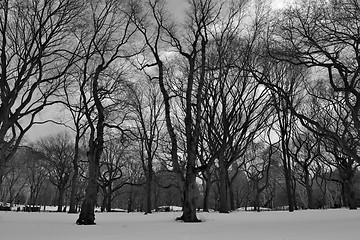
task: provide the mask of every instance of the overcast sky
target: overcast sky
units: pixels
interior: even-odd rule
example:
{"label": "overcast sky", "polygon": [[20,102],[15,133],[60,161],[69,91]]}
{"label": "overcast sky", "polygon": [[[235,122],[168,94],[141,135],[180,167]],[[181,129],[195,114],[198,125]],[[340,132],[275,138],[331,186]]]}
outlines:
{"label": "overcast sky", "polygon": [[[187,0],[166,0],[169,10],[171,10],[176,16],[177,17],[181,17],[181,15],[183,12],[184,11]],[[284,5],[290,0],[272,0],[272,4],[271,4],[273,8],[279,8],[284,7]]]}

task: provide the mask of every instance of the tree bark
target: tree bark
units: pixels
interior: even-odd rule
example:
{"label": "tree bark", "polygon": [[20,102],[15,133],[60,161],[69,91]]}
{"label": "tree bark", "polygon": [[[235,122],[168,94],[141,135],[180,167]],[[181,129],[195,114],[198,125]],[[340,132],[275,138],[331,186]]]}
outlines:
{"label": "tree bark", "polygon": [[232,182],[230,181],[228,181],[229,198],[230,202],[230,210],[233,211],[235,210],[235,198],[233,189],[232,184]]}
{"label": "tree bark", "polygon": [[95,216],[94,212],[97,201],[98,187],[99,165],[99,161],[96,157],[95,152],[97,150],[91,150],[91,147],[90,150],[88,154],[89,170],[89,175],[88,184],[86,190],[85,200],[83,201],[79,218],[76,222],[79,225],[91,225],[96,224],[95,221]]}
{"label": "tree bark", "polygon": [[111,212],[112,210],[112,195],[114,191],[113,191],[112,187],[112,183],[110,183],[108,189],[108,191],[106,195],[105,202],[106,206],[105,208],[107,212]]}
{"label": "tree bark", "polygon": [[[205,212],[209,212],[209,196],[211,188],[212,183],[211,183],[210,172],[205,180],[204,196],[203,203],[203,211]],[[208,171],[207,169],[206,171]]]}
{"label": "tree bark", "polygon": [[314,209],[313,193],[312,187],[310,183],[310,178],[309,173],[307,169],[305,169],[305,185],[307,193],[307,204],[309,209]]}
{"label": "tree bark", "polygon": [[106,210],[107,212],[111,212],[112,210],[112,195],[110,190],[109,194],[106,199]]}
{"label": "tree bark", "polygon": [[101,212],[104,212],[106,208],[108,195],[108,190],[107,192],[106,186],[102,185],[101,188],[103,196],[102,202],[101,205]]}
{"label": "tree bark", "polygon": [[259,179],[255,180],[255,185],[256,183],[255,190],[256,188],[255,193],[255,202],[254,206],[255,204],[254,209],[255,211],[260,212],[260,191],[261,193],[259,186],[259,180],[257,180]]}
{"label": "tree bark", "polygon": [[0,199],[2,199],[3,198],[2,193],[4,191],[2,191],[4,172],[5,174],[5,168],[4,170],[5,166],[4,161],[1,155],[0,158]]}
{"label": "tree bark", "polygon": [[293,212],[295,210],[294,203],[294,195],[292,189],[292,177],[290,161],[289,150],[288,148],[289,144],[289,140],[287,136],[288,134],[286,131],[288,130],[287,125],[286,119],[284,120],[283,121],[283,125],[281,128],[281,132],[282,158],[283,168],[285,179],[286,190],[288,202],[289,212]]}
{"label": "tree bark", "polygon": [[152,165],[150,169],[148,165],[148,175],[146,185],[146,205],[145,214],[152,213],[152,208],[151,210],[152,204],[151,198],[152,196]]}
{"label": "tree bark", "polygon": [[200,222],[197,217],[196,214],[197,203],[196,188],[196,180],[195,161],[196,157],[195,153],[193,154],[189,154],[188,159],[188,164],[185,181],[184,186],[183,194],[184,198],[183,209],[183,216],[179,219],[185,222]]}
{"label": "tree bark", "polygon": [[133,186],[130,186],[130,190],[127,204],[127,211],[128,213],[133,212]]}
{"label": "tree bark", "polygon": [[313,209],[315,208],[314,206],[313,195],[313,191],[310,185],[309,188],[308,186],[306,190],[307,192],[308,207],[309,209]]}
{"label": "tree bark", "polygon": [[80,137],[78,132],[76,135],[75,144],[73,162],[72,160],[73,168],[73,173],[71,185],[70,202],[69,206],[70,205],[68,213],[77,213],[76,201],[75,200],[77,192],[78,186],[78,182],[79,168],[78,164],[79,152],[79,143]]}
{"label": "tree bark", "polygon": [[152,192],[153,174],[153,168],[152,155],[151,146],[152,145],[148,146],[149,152],[148,150],[147,168],[146,187],[146,205],[145,214],[152,213]]}
{"label": "tree bark", "polygon": [[63,208],[62,210],[63,206],[64,192],[65,190],[60,188],[58,189],[59,193],[58,202],[58,207],[57,212],[62,212]]}
{"label": "tree bark", "polygon": [[285,171],[285,180],[287,196],[289,209],[289,212],[293,212],[294,210],[294,205],[292,189],[291,184],[291,177],[289,172],[287,171]]}
{"label": "tree bark", "polygon": [[76,199],[77,189],[77,184],[78,172],[78,168],[74,169],[74,170],[72,178],[72,183],[71,188],[69,209],[68,213],[77,213],[76,202],[75,197]]}
{"label": "tree bark", "polygon": [[356,210],[357,208],[355,198],[355,194],[353,189],[353,185],[351,181],[352,180],[345,180],[343,184],[343,186],[344,190],[343,190],[347,205],[346,206],[351,210]]}
{"label": "tree bark", "polygon": [[220,172],[219,177],[220,175],[219,182],[219,195],[220,199],[219,212],[222,213],[229,213],[228,205],[227,186],[227,165],[224,158],[223,153],[221,153],[219,157],[219,162]]}

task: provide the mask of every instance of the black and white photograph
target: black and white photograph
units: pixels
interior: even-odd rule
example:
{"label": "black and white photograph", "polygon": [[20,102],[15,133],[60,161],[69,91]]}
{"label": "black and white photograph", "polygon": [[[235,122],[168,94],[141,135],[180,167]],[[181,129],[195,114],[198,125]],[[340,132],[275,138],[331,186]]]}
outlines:
{"label": "black and white photograph", "polygon": [[360,0],[0,0],[0,240],[7,240],[217,240],[360,240],[360,110]]}

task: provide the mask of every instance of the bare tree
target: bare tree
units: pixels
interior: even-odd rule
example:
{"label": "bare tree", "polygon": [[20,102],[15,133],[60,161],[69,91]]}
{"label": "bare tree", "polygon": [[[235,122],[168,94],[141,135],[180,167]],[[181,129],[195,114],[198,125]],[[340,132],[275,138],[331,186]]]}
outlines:
{"label": "bare tree", "polygon": [[253,202],[254,210],[260,212],[260,197],[263,192],[269,185],[271,164],[271,160],[272,154],[271,152],[272,148],[266,149],[270,152],[266,152],[262,147],[263,147],[261,143],[253,144],[249,147],[250,149],[247,162],[246,161],[245,171],[249,180],[249,183],[252,188],[253,192]]}
{"label": "bare tree", "polygon": [[163,117],[164,113],[163,102],[159,88],[157,83],[151,82],[144,80],[137,86],[133,86],[132,90],[133,96],[131,104],[134,114],[135,130],[134,134],[139,143],[140,157],[145,175],[146,179],[146,203],[145,214],[152,212],[152,188],[154,176],[153,164],[157,154],[161,140],[164,136],[163,132],[164,122]]}
{"label": "bare tree", "polygon": [[[27,204],[31,206],[35,206],[37,204],[37,200],[40,193],[45,182],[48,177],[47,172],[44,156],[40,153],[32,149],[27,149],[27,153],[25,158],[25,162],[27,178],[28,179],[27,186],[29,190],[29,196],[27,202]],[[27,209],[30,211],[31,208]]]}
{"label": "bare tree", "polygon": [[354,182],[354,177],[356,172],[359,165],[355,160],[342,152],[342,149],[337,146],[337,145],[330,141],[324,141],[324,148],[327,153],[327,157],[322,157],[322,161],[325,161],[328,165],[336,168],[336,173],[332,174],[325,179],[339,183],[341,186],[341,191],[343,206],[349,207],[349,209],[357,209],[355,197]]}
{"label": "bare tree", "polygon": [[[208,213],[209,209],[209,201],[210,193],[212,186],[215,181],[216,180],[214,176],[216,172],[216,168],[214,163],[210,164],[210,163],[215,161],[215,156],[211,155],[211,151],[209,149],[209,144],[207,144],[206,136],[205,135],[207,134],[203,134],[199,137],[201,138],[201,142],[199,145],[198,154],[198,158],[201,164],[202,165],[207,167],[205,168],[200,172],[198,177],[204,182],[202,183],[203,189],[203,211]],[[202,128],[205,129],[205,127]]]}
{"label": "bare tree", "polygon": [[47,174],[50,181],[58,190],[58,199],[57,203],[58,207],[57,211],[59,212],[63,211],[63,207],[65,195],[65,191],[70,187],[70,177],[73,169],[71,165],[74,153],[73,146],[70,140],[70,136],[66,133],[60,133],[53,136],[46,137],[39,140],[36,145],[37,151],[44,156],[45,165],[44,166],[47,170],[48,174]]}
{"label": "bare tree", "polygon": [[244,167],[240,167],[236,162],[232,165],[232,169],[230,170],[229,177],[229,186],[230,200],[230,204],[231,210],[236,210],[234,209],[239,208],[242,206],[247,206],[250,192],[250,184],[248,180],[248,178],[243,168]]}
{"label": "bare tree", "polygon": [[292,140],[293,148],[291,151],[292,156],[295,163],[294,169],[297,181],[304,186],[306,190],[307,198],[306,207],[311,209],[315,208],[314,202],[313,191],[313,184],[316,176],[315,171],[315,161],[318,161],[321,156],[320,150],[321,152],[320,138],[311,132],[305,129],[298,128],[295,132]]}
{"label": "bare tree", "polygon": [[98,183],[100,160],[104,145],[104,129],[110,114],[114,96],[123,94],[120,87],[124,79],[124,74],[123,70],[120,66],[125,64],[124,59],[133,56],[133,50],[129,47],[128,43],[135,31],[132,27],[128,15],[124,14],[127,6],[127,2],[121,2],[116,0],[95,2],[91,1],[87,3],[87,9],[80,24],[82,25],[81,29],[74,33],[81,46],[81,51],[82,59],[78,66],[78,70],[77,74],[74,78],[80,78],[80,93],[82,98],[85,115],[89,129],[87,159],[89,164],[88,183],[86,190],[86,195],[82,205],[81,210],[77,224],[95,224],[95,219],[94,208],[96,204],[98,191]]}
{"label": "bare tree", "polygon": [[1,70],[0,79],[0,167],[0,188],[3,173],[7,163],[15,152],[27,131],[35,124],[40,123],[36,117],[43,110],[56,103],[53,96],[57,94],[65,73],[67,73],[77,59],[76,54],[78,47],[70,35],[82,6],[81,1],[70,0],[48,1],[17,1],[5,0],[0,2],[0,65]]}
{"label": "bare tree", "polygon": [[129,142],[123,139],[112,138],[106,141],[104,148],[104,152],[102,156],[102,160],[100,162],[100,169],[99,184],[102,190],[103,197],[103,201],[101,207],[101,211],[111,212],[112,201],[116,195],[115,192],[122,188],[124,185],[128,184],[129,177],[124,174],[126,159],[130,158],[129,153]]}
{"label": "bare tree", "polygon": [[[166,14],[164,10],[164,5],[159,1],[147,1],[151,13],[148,16],[142,12],[140,5],[134,5],[133,11],[137,13],[137,18],[133,20],[144,37],[145,42],[155,61],[154,63],[148,64],[144,64],[145,67],[156,66],[158,71],[156,78],[159,83],[160,89],[164,99],[165,115],[167,129],[171,140],[171,156],[173,169],[177,174],[183,186],[183,214],[179,219],[188,222],[195,222],[199,221],[196,215],[196,177],[199,170],[196,165],[197,153],[197,148],[199,141],[201,117],[201,104],[203,97],[203,91],[205,76],[206,48],[208,41],[210,25],[216,20],[221,8],[214,1],[208,0],[189,0],[188,19],[186,23],[185,32],[181,32],[173,25],[168,25]],[[178,137],[174,127],[172,116],[174,110],[171,105],[171,94],[168,83],[165,77],[165,65],[162,59],[160,46],[165,43],[171,46],[186,63],[186,72],[182,72],[184,81],[183,86],[185,87],[184,102],[185,108],[184,119],[186,142],[186,166],[185,173],[180,169],[178,146]],[[153,24],[152,33],[147,30],[147,21]]]}
{"label": "bare tree", "polygon": [[132,212],[136,209],[141,210],[141,206],[143,202],[144,198],[138,197],[141,193],[140,188],[140,186],[142,186],[144,182],[144,172],[142,168],[142,163],[136,159],[136,160],[131,157],[125,158],[124,166],[124,170],[123,172],[125,177],[127,181],[126,180],[127,189],[124,190],[127,194],[127,210],[128,212]]}
{"label": "bare tree", "polygon": [[[184,103],[185,110],[184,115],[185,135],[186,143],[185,150],[186,164],[185,173],[180,170],[179,165],[179,160],[177,154],[172,156],[174,170],[180,177],[183,184],[183,198],[184,202],[183,209],[183,215],[178,219],[187,222],[195,222],[199,221],[196,216],[196,177],[199,170],[196,165],[197,159],[197,147],[200,141],[202,114],[202,102],[204,98],[205,73],[206,71],[207,46],[209,39],[210,26],[215,22],[221,10],[221,6],[210,0],[191,0],[189,9],[187,26],[184,33],[180,33],[177,29],[172,26],[169,27],[163,26],[165,31],[168,36],[166,41],[184,58],[185,67],[184,71],[180,73],[185,81],[183,82],[184,90],[184,100],[180,100]],[[170,100],[165,98],[168,93],[164,94],[166,90],[160,82],[160,87],[163,94],[165,102]],[[178,143],[171,136],[172,144]],[[183,40],[179,35],[185,34]]]}
{"label": "bare tree", "polygon": [[[229,179],[228,172],[229,167],[236,161],[240,159],[254,139],[260,134],[261,130],[266,124],[266,120],[269,113],[269,99],[268,90],[263,87],[252,75],[248,68],[257,58],[254,56],[255,50],[258,46],[264,25],[262,16],[266,13],[262,5],[256,6],[255,19],[251,21],[243,16],[251,9],[247,7],[247,1],[240,1],[238,5],[233,5],[228,12],[226,16],[217,23],[214,31],[210,32],[213,36],[208,52],[209,56],[207,64],[207,76],[205,90],[207,98],[204,98],[203,104],[204,112],[203,116],[205,137],[211,156],[219,162],[220,200],[220,207],[219,211],[225,213],[229,212],[227,179]],[[246,34],[242,33],[246,21],[250,21],[250,26]]]}
{"label": "bare tree", "polygon": [[[359,31],[358,27],[360,8],[359,2],[355,0],[325,1],[304,1],[284,11],[282,17],[276,24],[271,36],[270,53],[273,58],[308,68],[308,75],[301,77],[306,83],[307,96],[319,106],[315,111],[310,111],[306,108],[294,109],[286,94],[275,84],[270,84],[272,88],[280,93],[287,103],[291,110],[309,130],[313,131],[329,139],[341,148],[343,152],[359,163],[360,159],[358,152],[359,132],[360,126],[359,113],[360,109],[359,72],[360,61],[358,57]],[[349,141],[348,136],[327,125],[328,106],[333,105],[335,101],[340,108],[345,108],[348,120],[339,122],[344,128],[348,128],[353,135],[353,139]],[[321,91],[317,90],[321,86]]]}
{"label": "bare tree", "polygon": [[26,173],[26,169],[24,166],[26,157],[27,149],[25,148],[19,148],[15,155],[13,157],[12,161],[9,162],[4,177],[4,184],[2,197],[1,201],[10,203],[11,207],[15,201],[26,187],[28,181],[28,177]]}
{"label": "bare tree", "polygon": [[71,188],[69,205],[69,209],[68,213],[77,213],[77,209],[75,200],[77,193],[78,189],[79,173],[79,161],[81,157],[82,152],[80,146],[80,141],[83,137],[87,130],[89,125],[87,123],[86,125],[84,107],[82,97],[78,90],[81,84],[80,79],[74,80],[72,74],[66,75],[68,81],[64,81],[63,88],[63,94],[60,99],[64,107],[67,111],[66,112],[70,113],[71,118],[70,123],[66,122],[62,124],[69,128],[75,133],[74,140],[74,153],[72,161],[73,169],[72,177],[71,182]]}
{"label": "bare tree", "polygon": [[[275,110],[276,118],[276,122],[275,126],[274,131],[278,136],[280,140],[280,145],[279,149],[282,154],[282,165],[285,178],[287,197],[288,195],[289,211],[291,212],[295,210],[296,204],[295,192],[294,191],[295,187],[295,183],[293,180],[293,175],[292,171],[293,161],[291,153],[291,141],[295,125],[295,117],[287,107],[287,103],[280,96],[273,92],[272,96],[273,106]],[[284,88],[284,91],[287,91],[287,95],[291,97],[292,104],[296,105],[296,96],[299,88],[296,81],[296,76],[293,78],[290,74],[290,77],[281,78],[282,74],[281,68],[279,71],[275,71],[275,75],[279,81],[284,81],[278,84]]]}

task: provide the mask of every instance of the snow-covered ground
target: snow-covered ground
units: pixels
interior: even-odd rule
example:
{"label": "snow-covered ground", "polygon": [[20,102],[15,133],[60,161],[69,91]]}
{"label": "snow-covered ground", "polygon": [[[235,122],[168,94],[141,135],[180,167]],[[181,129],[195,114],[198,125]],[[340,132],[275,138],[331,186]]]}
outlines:
{"label": "snow-covered ground", "polygon": [[97,225],[85,226],[79,226],[74,223],[78,216],[64,213],[54,213],[38,212],[34,213],[22,212],[0,212],[0,240],[7,240],[101,240],[116,240],[120,239],[153,240],[202,240],[226,240],[230,239],[255,240],[349,240],[360,239],[360,211],[351,211],[344,209],[338,210],[326,210],[298,211],[293,213],[285,212],[234,212],[229,214],[209,213],[199,213],[198,217],[204,222],[200,223],[187,223],[177,222],[173,219],[179,216],[180,212],[158,213],[147,215],[140,213],[96,213],[96,219]]}

